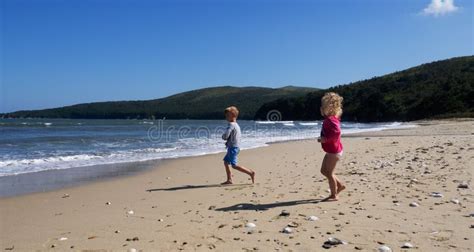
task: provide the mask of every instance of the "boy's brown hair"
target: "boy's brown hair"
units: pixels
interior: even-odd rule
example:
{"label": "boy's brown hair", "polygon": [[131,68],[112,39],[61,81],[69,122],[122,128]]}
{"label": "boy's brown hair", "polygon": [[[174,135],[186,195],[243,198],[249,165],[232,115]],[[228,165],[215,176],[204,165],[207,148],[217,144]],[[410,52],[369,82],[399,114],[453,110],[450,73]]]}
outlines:
{"label": "boy's brown hair", "polygon": [[231,107],[227,107],[224,112],[224,114],[226,114],[230,112],[231,113],[235,115],[235,117],[238,117],[239,113],[239,109],[238,111],[237,107],[233,106],[229,106]]}

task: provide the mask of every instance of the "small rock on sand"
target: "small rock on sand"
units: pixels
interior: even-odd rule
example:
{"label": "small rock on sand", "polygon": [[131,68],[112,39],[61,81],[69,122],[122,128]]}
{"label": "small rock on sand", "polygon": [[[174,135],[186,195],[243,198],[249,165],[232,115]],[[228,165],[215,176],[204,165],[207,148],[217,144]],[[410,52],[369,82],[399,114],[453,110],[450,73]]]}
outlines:
{"label": "small rock on sand", "polygon": [[280,216],[289,216],[290,214],[290,212],[286,210],[282,210],[280,214]]}
{"label": "small rock on sand", "polygon": [[433,197],[439,198],[443,197],[443,194],[442,194],[438,192],[432,192],[430,195]]}
{"label": "small rock on sand", "polygon": [[328,249],[334,246],[340,245],[344,245],[348,243],[337,238],[331,237],[329,237],[324,243],[322,246],[324,248]]}
{"label": "small rock on sand", "polygon": [[451,202],[455,204],[459,204],[461,202],[457,199],[452,199]]}
{"label": "small rock on sand", "polygon": [[417,207],[420,205],[416,202],[412,202],[408,205],[411,207]]}
{"label": "small rock on sand", "polygon": [[252,229],[256,227],[256,224],[250,222],[246,224],[245,227],[249,229]]}
{"label": "small rock on sand", "polygon": [[131,248],[127,250],[129,251],[127,252],[137,252],[137,249],[133,248]]}
{"label": "small rock on sand", "polygon": [[299,224],[294,222],[291,222],[287,224],[288,227],[295,228],[299,226]]}
{"label": "small rock on sand", "polygon": [[458,187],[458,188],[467,189],[469,188],[469,184],[468,186],[467,182],[463,182],[459,184]]}
{"label": "small rock on sand", "polygon": [[60,241],[64,241],[68,239],[67,237],[62,237],[58,239]]}
{"label": "small rock on sand", "polygon": [[293,232],[292,228],[288,227],[286,227],[281,231],[284,233],[289,234],[293,233]]}
{"label": "small rock on sand", "polygon": [[315,216],[311,216],[307,217],[307,220],[311,221],[315,221],[319,220],[319,218]]}
{"label": "small rock on sand", "polygon": [[414,247],[411,243],[407,242],[405,243],[400,247],[406,249],[413,248]]}
{"label": "small rock on sand", "polygon": [[378,248],[378,252],[392,252],[392,249],[389,247],[385,245],[383,245]]}
{"label": "small rock on sand", "polygon": [[132,210],[130,210],[128,211],[127,212],[128,215],[133,215],[134,213],[134,211]]}

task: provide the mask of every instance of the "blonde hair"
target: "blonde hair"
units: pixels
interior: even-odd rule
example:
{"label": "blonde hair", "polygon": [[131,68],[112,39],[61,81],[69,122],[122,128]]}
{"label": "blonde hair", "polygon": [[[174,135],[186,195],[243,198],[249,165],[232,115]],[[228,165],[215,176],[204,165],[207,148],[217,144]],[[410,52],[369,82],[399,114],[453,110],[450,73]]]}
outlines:
{"label": "blonde hair", "polygon": [[337,93],[331,92],[327,92],[321,99],[321,111],[324,116],[340,116],[342,113],[342,109],[343,97],[339,96]]}
{"label": "blonde hair", "polygon": [[231,113],[235,115],[235,117],[238,117],[239,113],[239,109],[238,111],[237,107],[233,106],[229,106],[231,107],[227,107],[224,112],[224,114],[226,114],[230,112]]}

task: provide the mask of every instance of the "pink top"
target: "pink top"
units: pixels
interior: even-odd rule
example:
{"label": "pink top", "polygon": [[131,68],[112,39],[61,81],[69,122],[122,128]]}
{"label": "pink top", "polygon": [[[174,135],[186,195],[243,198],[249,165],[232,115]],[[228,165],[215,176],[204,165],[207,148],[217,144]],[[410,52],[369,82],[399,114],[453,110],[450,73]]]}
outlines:
{"label": "pink top", "polygon": [[329,116],[324,119],[321,131],[321,137],[325,137],[325,143],[321,143],[323,150],[328,153],[340,153],[343,149],[343,145],[342,145],[340,137],[341,137],[340,120],[338,117],[334,116]]}

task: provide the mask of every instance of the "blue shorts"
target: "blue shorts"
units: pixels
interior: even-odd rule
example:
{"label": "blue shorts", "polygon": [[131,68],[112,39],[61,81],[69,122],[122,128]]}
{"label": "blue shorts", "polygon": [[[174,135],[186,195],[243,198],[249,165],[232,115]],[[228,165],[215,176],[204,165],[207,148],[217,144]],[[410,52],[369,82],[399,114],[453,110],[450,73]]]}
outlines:
{"label": "blue shorts", "polygon": [[227,152],[223,160],[224,160],[225,163],[230,164],[233,166],[237,165],[237,157],[240,151],[240,148],[238,147],[229,147],[228,149],[227,147]]}

